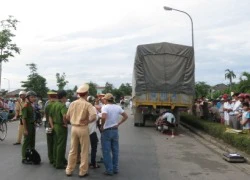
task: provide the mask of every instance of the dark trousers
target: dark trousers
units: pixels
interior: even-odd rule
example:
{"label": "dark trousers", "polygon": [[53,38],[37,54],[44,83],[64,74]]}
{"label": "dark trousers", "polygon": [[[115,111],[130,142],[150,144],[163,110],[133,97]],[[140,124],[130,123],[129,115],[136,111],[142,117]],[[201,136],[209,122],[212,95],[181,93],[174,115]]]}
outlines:
{"label": "dark trousers", "polygon": [[53,145],[53,164],[56,168],[60,168],[64,166],[66,163],[65,152],[66,154],[67,136],[67,128],[63,126],[61,125],[63,124],[54,124]]}
{"label": "dark trousers", "polygon": [[98,140],[97,133],[95,132],[91,134],[90,135],[91,150],[91,164],[94,165],[96,164],[96,158],[97,148]]}
{"label": "dark trousers", "polygon": [[52,165],[53,162],[53,145],[54,147],[53,140],[53,133],[49,134],[47,134],[47,141],[48,155],[49,160]]}
{"label": "dark trousers", "polygon": [[34,149],[35,147],[35,137],[36,133],[35,126],[34,124],[27,123],[29,124],[26,124],[28,133],[28,135],[24,135],[24,139],[22,147],[22,159],[26,159],[25,158],[26,149],[31,148],[29,149]]}

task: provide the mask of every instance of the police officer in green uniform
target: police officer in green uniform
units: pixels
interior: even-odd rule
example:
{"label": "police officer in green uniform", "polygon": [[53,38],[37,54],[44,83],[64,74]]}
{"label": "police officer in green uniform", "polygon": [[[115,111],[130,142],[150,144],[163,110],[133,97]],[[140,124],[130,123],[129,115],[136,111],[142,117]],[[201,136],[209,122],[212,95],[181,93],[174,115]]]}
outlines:
{"label": "police officer in green uniform", "polygon": [[54,147],[53,140],[53,132],[49,122],[49,113],[52,106],[57,100],[57,92],[55,91],[50,91],[47,93],[48,97],[49,100],[46,102],[45,107],[45,116],[46,120],[45,124],[47,137],[47,144],[48,154],[48,158],[51,164],[53,164],[53,145]]}
{"label": "police officer in green uniform", "polygon": [[66,151],[67,133],[67,124],[66,117],[67,109],[65,104],[67,100],[66,95],[67,95],[66,91],[62,90],[61,90],[57,92],[58,101],[52,104],[49,115],[50,124],[53,130],[53,139],[54,143],[53,152],[53,164],[55,168],[60,169],[65,169],[67,164],[67,162],[65,156]]}
{"label": "police officer in green uniform", "polygon": [[34,113],[35,113],[34,109],[32,105],[36,100],[36,93],[33,91],[28,91],[26,95],[26,103],[22,109],[22,121],[24,128],[24,139],[22,147],[22,163],[26,164],[30,164],[30,162],[25,159],[25,153],[27,148],[35,149],[35,132],[36,134],[35,127],[35,120]]}

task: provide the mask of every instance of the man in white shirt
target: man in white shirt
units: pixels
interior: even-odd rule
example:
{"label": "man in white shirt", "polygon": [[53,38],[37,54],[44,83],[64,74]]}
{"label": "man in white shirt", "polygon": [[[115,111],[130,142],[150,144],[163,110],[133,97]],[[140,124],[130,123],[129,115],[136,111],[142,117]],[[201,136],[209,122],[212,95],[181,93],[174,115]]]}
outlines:
{"label": "man in white shirt", "polygon": [[70,99],[67,99],[67,102],[65,104],[68,109],[69,107],[71,103],[70,104]]}
{"label": "man in white shirt", "polygon": [[[103,173],[106,175],[112,176],[113,174],[117,174],[118,172],[118,168],[119,146],[119,141],[118,128],[122,123],[126,121],[128,117],[127,115],[122,108],[114,103],[114,98],[112,94],[108,93],[103,97],[103,98],[106,105],[102,107],[102,130],[101,139],[103,155],[103,158],[106,171]],[[121,115],[122,119],[120,120],[119,121]],[[111,154],[112,152],[112,156],[111,158]]]}
{"label": "man in white shirt", "polygon": [[225,105],[224,104],[224,109],[225,111],[224,112],[225,116],[224,117],[225,121],[225,125],[230,125],[230,113],[232,112],[234,104],[235,104],[235,101],[231,99],[233,98],[230,97],[226,99],[228,100],[227,101]]}
{"label": "man in white shirt", "polygon": [[225,98],[225,101],[223,105],[224,117],[224,123],[225,125],[229,125],[229,115],[228,111],[231,107],[228,101],[228,97],[226,100]]}
{"label": "man in white shirt", "polygon": [[237,93],[236,92],[233,96],[235,100],[235,104],[234,104],[231,112],[229,113],[230,117],[230,126],[235,129],[241,129],[241,127],[240,123],[237,119],[237,116],[241,113],[242,103],[244,96],[244,95]]}

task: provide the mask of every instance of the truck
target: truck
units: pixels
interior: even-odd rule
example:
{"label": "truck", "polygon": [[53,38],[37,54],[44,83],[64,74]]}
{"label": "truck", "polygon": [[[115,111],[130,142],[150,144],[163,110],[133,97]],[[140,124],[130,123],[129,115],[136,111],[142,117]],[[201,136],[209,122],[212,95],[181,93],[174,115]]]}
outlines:
{"label": "truck", "polygon": [[195,89],[195,80],[194,75],[195,71],[194,52],[194,47],[170,43],[166,42],[138,45],[136,51],[133,71],[132,86],[132,108],[134,116],[134,126],[144,126],[148,117],[154,118],[154,120],[163,112],[167,110],[171,110],[175,116],[177,124],[179,124],[180,118],[180,110],[184,108],[189,108],[192,106]]}

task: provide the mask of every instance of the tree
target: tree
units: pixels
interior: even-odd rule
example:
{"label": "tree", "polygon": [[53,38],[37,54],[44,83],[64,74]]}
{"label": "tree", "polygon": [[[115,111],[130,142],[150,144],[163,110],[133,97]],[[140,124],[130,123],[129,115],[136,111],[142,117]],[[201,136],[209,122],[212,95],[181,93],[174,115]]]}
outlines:
{"label": "tree", "polygon": [[8,62],[10,57],[14,57],[15,52],[16,53],[20,54],[20,48],[14,43],[12,43],[12,40],[14,36],[15,38],[15,34],[12,33],[12,30],[16,30],[16,25],[18,22],[17,20],[12,17],[14,16],[9,16],[8,19],[4,20],[3,19],[0,23],[0,88],[1,90],[2,66],[2,62]]}
{"label": "tree", "polygon": [[113,89],[114,89],[113,84],[112,84],[108,82],[106,82],[105,87],[103,91],[104,94],[108,93],[112,93]]}
{"label": "tree", "polygon": [[70,99],[71,101],[76,99],[76,92],[78,88],[79,87],[75,86],[73,87],[75,88],[66,90],[67,94],[67,99]]}
{"label": "tree", "polygon": [[128,83],[124,84],[122,83],[119,88],[119,89],[124,97],[126,95],[131,95],[132,93],[132,88],[130,84]]}
{"label": "tree", "polygon": [[30,70],[30,75],[28,75],[28,80],[26,81],[22,81],[22,87],[25,88],[26,91],[30,91],[31,90],[36,92],[38,96],[42,97],[46,97],[48,90],[48,88],[46,86],[46,79],[37,73],[37,68],[36,64],[32,63],[30,64],[26,64],[26,66],[28,66]]}
{"label": "tree", "polygon": [[204,96],[206,97],[206,95],[207,97],[211,88],[210,85],[209,85],[204,82],[196,82],[195,85],[195,90],[196,98],[198,98]]}
{"label": "tree", "polygon": [[246,72],[243,72],[240,78],[240,81],[238,87],[239,85],[239,91],[242,92],[250,92],[250,73]]}
{"label": "tree", "polygon": [[232,70],[226,69],[225,72],[225,79],[229,79],[230,83],[230,90],[232,87],[232,79],[236,78],[236,76]]}
{"label": "tree", "polygon": [[56,73],[56,77],[57,81],[58,90],[63,90],[66,85],[68,84],[68,81],[65,80],[66,76],[66,75],[64,72],[61,76],[60,73]]}
{"label": "tree", "polygon": [[87,83],[89,84],[89,95],[90,95],[95,97],[97,94],[97,87],[96,89],[97,85],[98,84],[91,82]]}
{"label": "tree", "polygon": [[76,92],[78,88],[78,86],[76,84],[73,89],[74,92]]}

